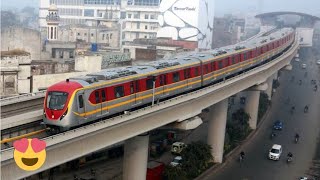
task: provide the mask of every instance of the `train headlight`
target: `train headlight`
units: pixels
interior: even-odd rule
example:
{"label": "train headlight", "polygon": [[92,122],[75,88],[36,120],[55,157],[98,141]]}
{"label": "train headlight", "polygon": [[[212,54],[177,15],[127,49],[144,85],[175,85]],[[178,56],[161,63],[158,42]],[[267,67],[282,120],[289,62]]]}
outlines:
{"label": "train headlight", "polygon": [[68,108],[67,108],[63,115],[60,117],[60,121],[61,120],[66,116],[68,112]]}

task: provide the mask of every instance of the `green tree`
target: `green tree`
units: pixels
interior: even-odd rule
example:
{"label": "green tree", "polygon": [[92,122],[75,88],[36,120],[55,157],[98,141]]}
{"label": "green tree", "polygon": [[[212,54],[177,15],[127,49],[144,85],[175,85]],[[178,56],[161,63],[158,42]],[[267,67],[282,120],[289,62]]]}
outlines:
{"label": "green tree", "polygon": [[202,173],[202,172],[208,168],[213,159],[213,157],[211,154],[211,146],[198,141],[199,142],[193,142],[186,147],[182,152],[181,154],[182,158],[182,168],[187,172],[187,176],[190,180],[196,177]]}
{"label": "green tree", "polygon": [[179,165],[174,167],[169,165],[165,167],[164,176],[165,176],[167,180],[188,180],[186,171],[182,168],[183,167]]}
{"label": "green tree", "polygon": [[243,109],[239,109],[239,110],[232,114],[231,121],[230,119],[227,123],[227,132],[229,136],[231,142],[234,143],[235,141],[239,141],[244,139],[247,136],[251,129],[250,130],[249,124],[248,122],[250,117]]}
{"label": "green tree", "polygon": [[268,98],[269,98],[267,94],[265,93],[261,93],[260,96],[259,104],[258,113],[258,120],[259,120],[263,117],[267,110],[271,102]]}

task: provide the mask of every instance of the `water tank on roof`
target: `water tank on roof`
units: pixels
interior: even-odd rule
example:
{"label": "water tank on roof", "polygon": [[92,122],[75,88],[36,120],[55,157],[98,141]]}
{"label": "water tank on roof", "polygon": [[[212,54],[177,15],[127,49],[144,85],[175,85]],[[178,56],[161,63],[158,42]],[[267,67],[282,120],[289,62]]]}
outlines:
{"label": "water tank on roof", "polygon": [[98,48],[98,47],[97,43],[92,43],[91,46],[91,51],[93,52],[97,52]]}

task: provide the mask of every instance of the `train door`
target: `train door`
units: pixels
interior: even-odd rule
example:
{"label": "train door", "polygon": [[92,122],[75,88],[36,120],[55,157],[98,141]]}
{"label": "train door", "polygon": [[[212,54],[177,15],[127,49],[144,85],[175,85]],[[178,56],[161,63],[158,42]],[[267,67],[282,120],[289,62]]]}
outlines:
{"label": "train door", "polygon": [[102,114],[102,110],[101,95],[101,90],[95,90],[94,93],[95,100],[96,104],[95,105],[95,109],[96,113],[95,113],[97,117],[100,117]]}
{"label": "train door", "polygon": [[107,104],[107,100],[106,96],[107,92],[106,93],[107,89],[108,88],[103,88],[105,89],[101,89],[101,103],[102,101],[101,106],[101,114],[104,115],[109,113]]}
{"label": "train door", "polygon": [[162,90],[162,93],[160,94],[164,95],[168,94],[166,84],[167,86],[167,74],[163,74],[159,76],[160,86]]}
{"label": "train door", "polygon": [[139,88],[141,88],[140,85],[140,80],[134,80],[136,81],[132,81],[130,84],[131,93],[135,95],[132,97],[136,100],[134,101],[133,105],[137,105],[141,104],[142,101],[141,96],[142,96],[141,93],[139,93],[141,89]]}
{"label": "train door", "polygon": [[[78,91],[76,99],[77,105],[77,112],[80,116],[81,117],[85,119],[87,119],[86,112],[86,108],[85,101],[86,97],[85,96],[84,90],[80,90],[82,91]],[[80,121],[80,118],[79,119]]]}
{"label": "train door", "polygon": [[[189,78],[191,77],[191,73],[189,72],[191,72],[190,68],[186,69],[184,71],[184,76],[186,83],[187,86],[186,87],[187,89],[193,87],[191,86],[190,85]],[[205,66],[207,66],[206,64]]]}

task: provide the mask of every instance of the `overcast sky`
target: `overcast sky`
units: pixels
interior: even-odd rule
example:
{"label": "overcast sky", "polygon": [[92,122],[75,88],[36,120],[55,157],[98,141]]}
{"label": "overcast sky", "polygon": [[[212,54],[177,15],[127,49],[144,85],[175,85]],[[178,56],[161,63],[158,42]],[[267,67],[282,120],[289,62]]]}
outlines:
{"label": "overcast sky", "polygon": [[[313,15],[317,15],[320,16],[320,0],[215,0],[215,15],[221,16],[226,13],[236,13],[243,12],[241,13],[250,12],[262,12],[283,11],[293,11],[309,13]],[[39,0],[0,0],[2,9],[14,8],[21,9],[26,6],[30,6],[38,8],[39,4]]]}

